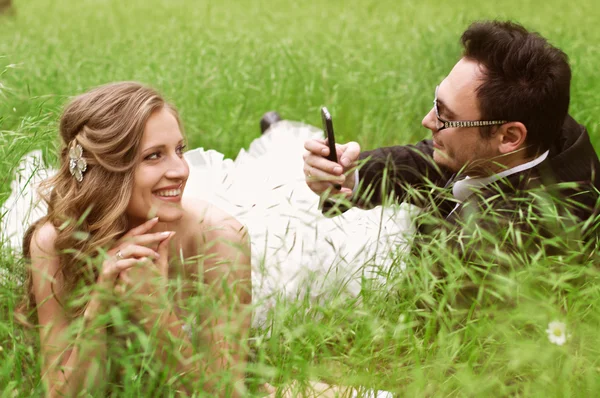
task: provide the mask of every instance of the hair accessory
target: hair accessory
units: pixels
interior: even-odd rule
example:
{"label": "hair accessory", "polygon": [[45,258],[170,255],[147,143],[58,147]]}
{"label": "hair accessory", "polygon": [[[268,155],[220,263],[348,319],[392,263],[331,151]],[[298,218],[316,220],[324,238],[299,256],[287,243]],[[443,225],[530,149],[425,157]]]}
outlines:
{"label": "hair accessory", "polygon": [[83,174],[87,168],[87,163],[83,157],[83,150],[80,144],[74,143],[69,150],[69,168],[70,172],[75,178],[80,183],[83,179]]}

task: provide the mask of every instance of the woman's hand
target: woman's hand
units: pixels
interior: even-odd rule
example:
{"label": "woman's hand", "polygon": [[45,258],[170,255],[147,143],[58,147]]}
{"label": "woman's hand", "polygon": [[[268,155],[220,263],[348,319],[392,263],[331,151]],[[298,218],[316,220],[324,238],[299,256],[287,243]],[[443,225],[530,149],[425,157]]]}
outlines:
{"label": "woman's hand", "polygon": [[148,231],[156,225],[158,218],[154,218],[137,227],[130,230],[107,252],[108,258],[102,263],[102,269],[96,283],[97,288],[92,295],[92,297],[84,313],[85,318],[93,318],[99,313],[103,311],[106,300],[103,299],[107,294],[113,291],[121,273],[126,271],[134,267],[141,262],[161,257],[158,252],[146,246],[163,241],[170,236],[171,232],[147,234]]}
{"label": "woman's hand", "polygon": [[138,318],[144,318],[148,316],[148,309],[152,309],[160,306],[159,310],[164,309],[168,282],[169,269],[168,256],[169,243],[175,232],[167,231],[161,235],[162,239],[159,244],[156,255],[152,257],[148,256],[138,259],[135,265],[120,272],[118,277],[117,284],[120,295],[133,305],[133,315]]}

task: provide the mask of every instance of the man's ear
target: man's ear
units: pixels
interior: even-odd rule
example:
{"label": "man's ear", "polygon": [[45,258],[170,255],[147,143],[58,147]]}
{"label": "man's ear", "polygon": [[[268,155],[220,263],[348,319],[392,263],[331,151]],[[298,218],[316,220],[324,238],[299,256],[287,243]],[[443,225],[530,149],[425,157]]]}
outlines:
{"label": "man's ear", "polygon": [[498,136],[500,140],[498,150],[503,154],[508,154],[525,148],[525,142],[527,135],[527,129],[523,123],[519,122],[509,122],[500,126],[500,130]]}

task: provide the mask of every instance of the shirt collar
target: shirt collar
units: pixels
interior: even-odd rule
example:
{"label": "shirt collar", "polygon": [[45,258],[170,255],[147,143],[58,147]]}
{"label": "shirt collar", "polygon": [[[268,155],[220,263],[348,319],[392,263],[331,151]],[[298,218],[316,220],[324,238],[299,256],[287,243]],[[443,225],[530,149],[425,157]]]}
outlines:
{"label": "shirt collar", "polygon": [[542,155],[531,161],[503,171],[488,177],[474,178],[467,177],[454,183],[452,191],[454,197],[461,202],[462,202],[480,188],[510,175],[535,167],[546,159],[550,151],[545,151]]}

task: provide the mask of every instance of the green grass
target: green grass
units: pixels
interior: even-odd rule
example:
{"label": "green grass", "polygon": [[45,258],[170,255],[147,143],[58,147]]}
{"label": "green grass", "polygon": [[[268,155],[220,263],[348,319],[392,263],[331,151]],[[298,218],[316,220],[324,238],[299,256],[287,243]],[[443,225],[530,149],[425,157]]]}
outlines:
{"label": "green grass", "polygon": [[[600,81],[597,75],[600,35],[593,0],[536,2],[516,0],[489,3],[474,0],[405,2],[360,0],[304,1],[161,1],[15,0],[15,15],[0,16],[0,203],[8,197],[12,172],[21,156],[33,149],[42,147],[50,164],[55,164],[57,118],[68,98],[96,85],[119,80],[138,80],[156,87],[179,108],[191,147],[214,148],[232,157],[259,135],[258,120],[265,111],[276,109],[286,118],[319,124],[319,107],[326,104],[334,116],[338,141],[356,140],[365,148],[413,142],[429,135],[419,122],[430,107],[435,85],[447,74],[460,55],[459,36],[473,19],[511,18],[546,36],[569,55],[573,70],[571,114],[589,129],[594,145],[599,148]],[[453,290],[446,285],[439,293],[427,263],[442,259],[449,270],[466,271],[446,256],[443,246],[432,247],[428,257],[408,260],[410,278],[391,277],[385,291],[367,287],[360,303],[336,301],[310,306],[303,302],[283,304],[270,330],[254,332],[254,356],[248,372],[253,378],[275,384],[308,379],[387,389],[405,396],[597,396],[600,392],[600,351],[600,289],[597,256],[583,262],[575,257],[533,260],[493,281],[490,290],[502,296],[502,303],[469,314],[449,309]],[[0,285],[0,384],[6,396],[41,395],[35,336],[14,324],[11,313],[20,293],[17,285]],[[566,322],[571,338],[562,348],[549,343],[544,329],[554,318]],[[0,267],[19,273],[23,265],[2,249]],[[123,395],[146,395],[132,382]]]}

